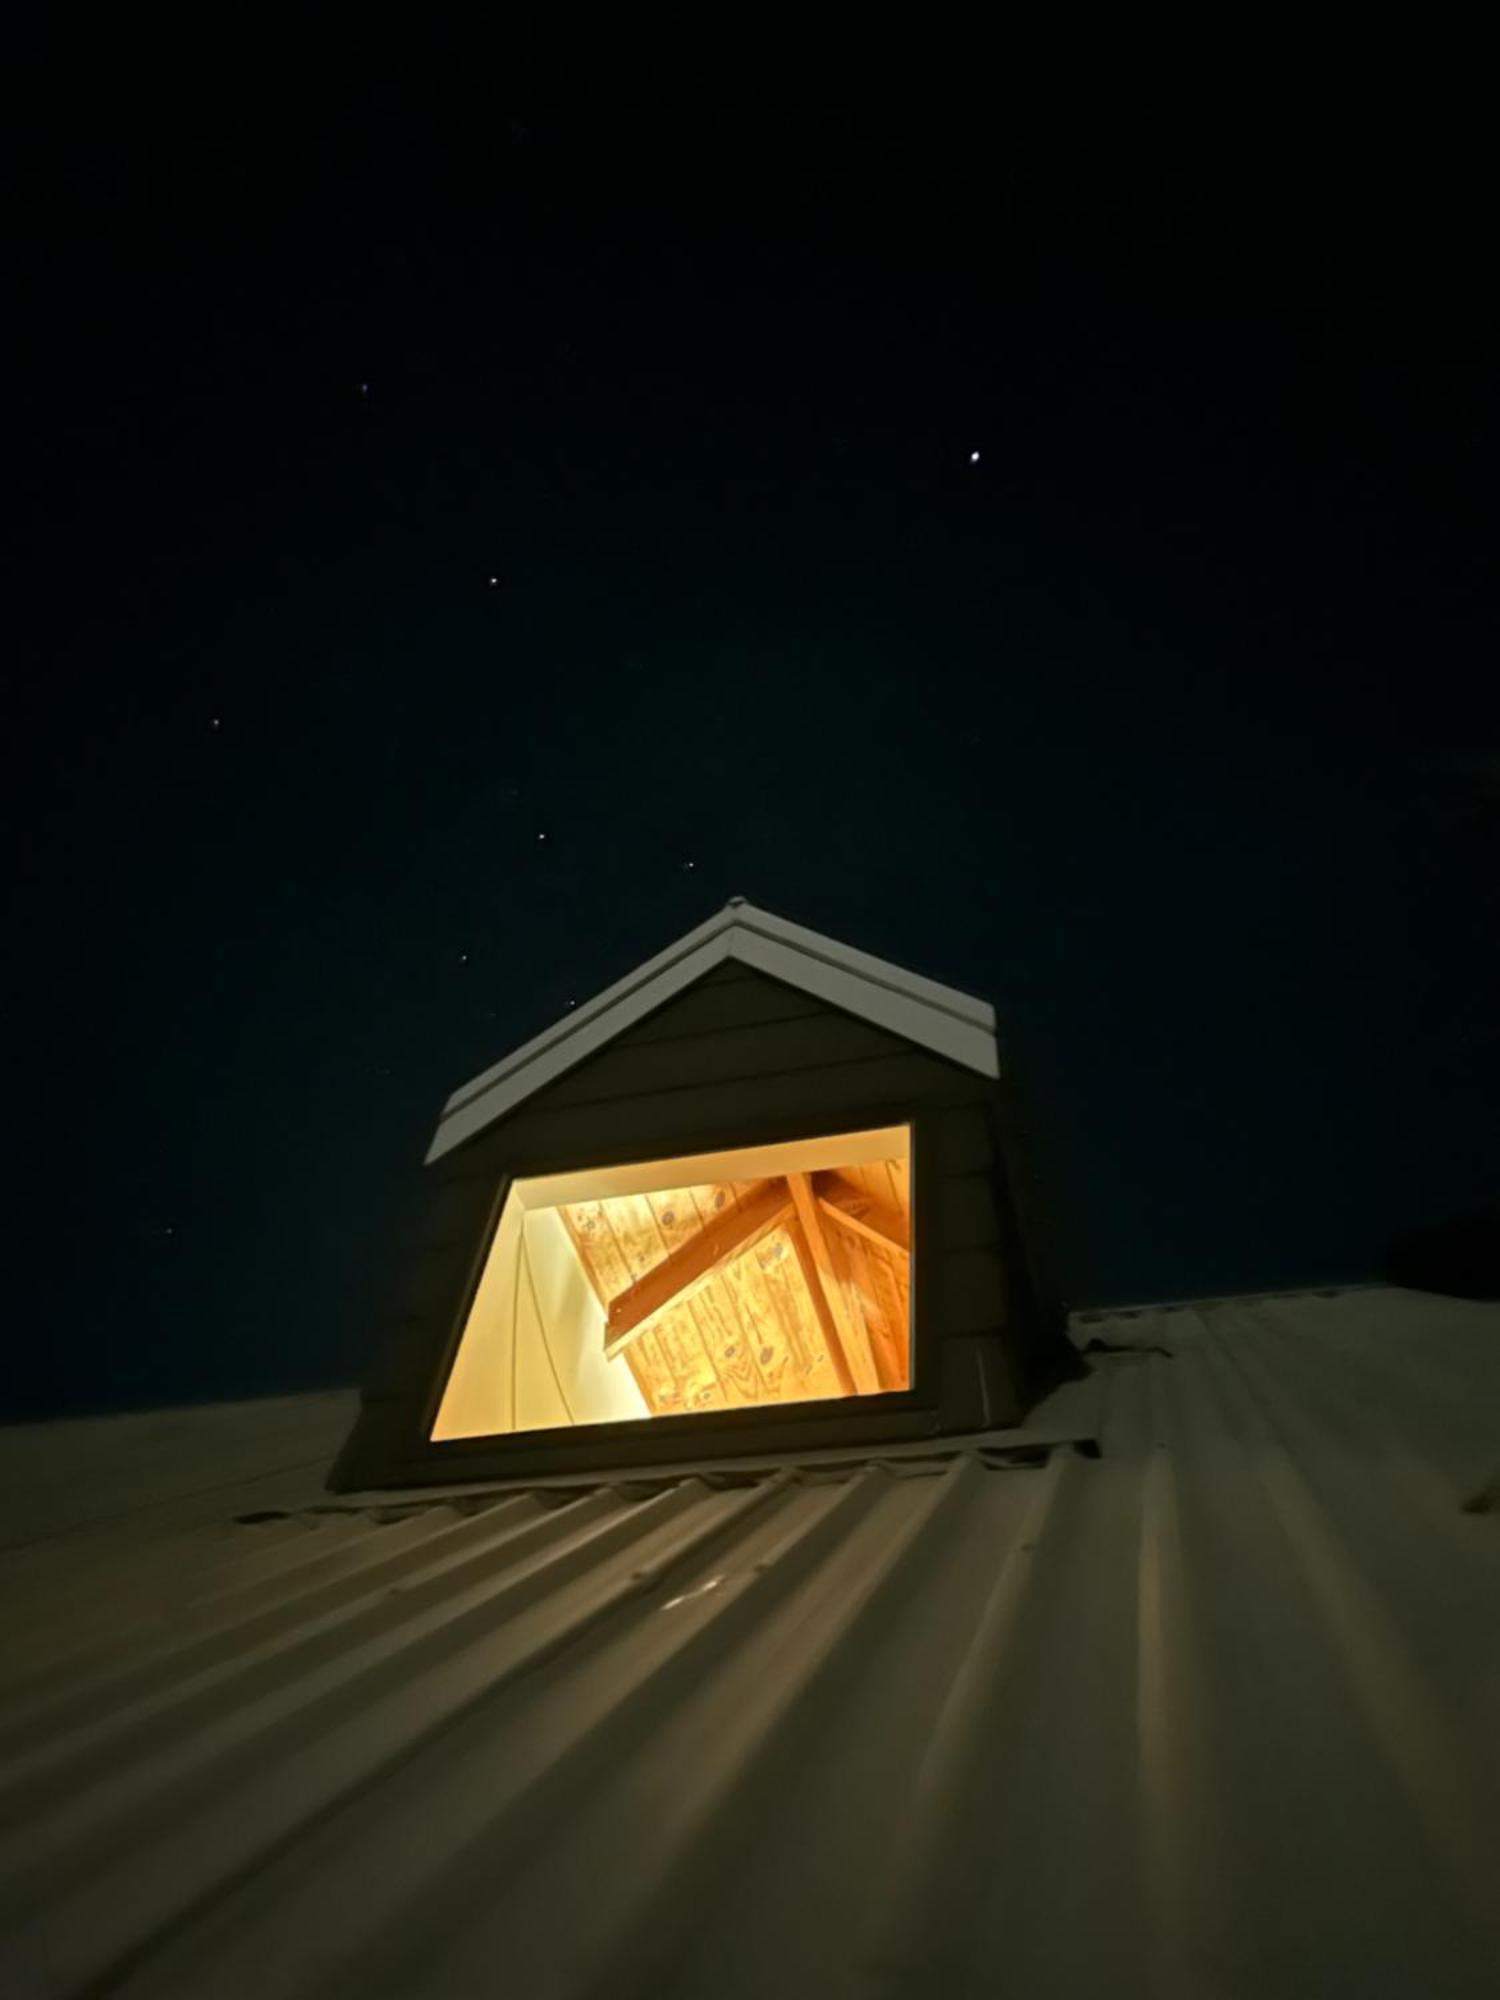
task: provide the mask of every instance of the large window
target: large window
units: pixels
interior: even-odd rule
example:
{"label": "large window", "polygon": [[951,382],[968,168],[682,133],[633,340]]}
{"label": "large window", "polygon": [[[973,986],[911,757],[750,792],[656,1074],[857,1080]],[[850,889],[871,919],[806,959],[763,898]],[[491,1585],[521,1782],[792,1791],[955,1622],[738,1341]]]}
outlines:
{"label": "large window", "polygon": [[517,1181],[509,1189],[432,1431],[439,1440],[893,1392],[910,1386],[911,1205],[909,1131],[895,1128]]}

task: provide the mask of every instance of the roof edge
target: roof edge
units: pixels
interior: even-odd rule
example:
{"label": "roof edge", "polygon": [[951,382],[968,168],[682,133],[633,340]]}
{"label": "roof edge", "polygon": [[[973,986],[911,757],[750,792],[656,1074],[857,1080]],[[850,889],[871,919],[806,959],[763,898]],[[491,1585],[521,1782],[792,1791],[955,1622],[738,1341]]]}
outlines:
{"label": "roof edge", "polygon": [[1306,1297],[1333,1297],[1355,1292],[1400,1290],[1383,1279],[1334,1281],[1247,1291],[1212,1294],[1189,1294],[1171,1298],[1103,1306],[1072,1307],[1068,1314],[1069,1324],[1082,1325],[1146,1314],[1207,1307]]}
{"label": "roof edge", "polygon": [[731,957],[983,1075],[999,1076],[994,1009],[988,1003],[736,900],[713,917],[456,1090],[446,1102],[425,1160],[431,1163],[599,1050],[716,966]]}

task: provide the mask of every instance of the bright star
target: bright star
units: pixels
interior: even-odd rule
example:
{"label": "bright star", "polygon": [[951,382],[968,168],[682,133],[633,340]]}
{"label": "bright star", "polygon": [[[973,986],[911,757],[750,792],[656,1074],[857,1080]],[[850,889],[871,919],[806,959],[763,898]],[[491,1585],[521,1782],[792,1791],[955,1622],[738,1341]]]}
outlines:
{"label": "bright star", "polygon": [[980,452],[977,450],[971,452],[969,462],[976,465],[980,459]]}

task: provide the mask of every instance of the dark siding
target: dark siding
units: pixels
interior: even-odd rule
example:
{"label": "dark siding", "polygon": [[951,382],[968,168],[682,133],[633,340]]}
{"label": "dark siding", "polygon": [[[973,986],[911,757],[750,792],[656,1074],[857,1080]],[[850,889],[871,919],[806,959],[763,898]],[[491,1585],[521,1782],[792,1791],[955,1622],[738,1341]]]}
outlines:
{"label": "dark siding", "polygon": [[622,1099],[640,1100],[660,1091],[707,1084],[718,1091],[736,1080],[794,1076],[806,1070],[889,1057],[902,1052],[902,1046],[879,1028],[825,1014],[722,1028],[716,1032],[614,1047],[549,1088],[546,1094],[549,1113],[575,1105]]}
{"label": "dark siding", "polygon": [[955,1176],[987,1169],[993,1162],[994,1152],[989,1122],[985,1113],[985,1104],[990,1093],[981,1083],[976,1103],[951,1108],[937,1123],[935,1146],[939,1172],[944,1176]]}
{"label": "dark siding", "polygon": [[[740,1075],[726,1082],[661,1088],[647,1095],[552,1109],[535,1099],[507,1124],[504,1134],[506,1156],[537,1162],[537,1169],[703,1150],[698,1135],[746,1134],[745,1144],[768,1136],[816,1136],[821,1130],[879,1120],[865,1115],[871,1106],[899,1115],[902,1107],[962,1100],[966,1086],[960,1074],[920,1057],[903,1053],[845,1063],[824,1062],[805,1071]],[[482,1145],[490,1135],[481,1133],[474,1143]]]}
{"label": "dark siding", "polygon": [[1006,1274],[998,1243],[992,1242],[980,1247],[938,1252],[930,1264],[929,1309],[935,1314],[938,1328],[943,1336],[994,1333],[1004,1326],[1007,1314]]}
{"label": "dark siding", "polygon": [[747,968],[734,967],[705,979],[631,1031],[635,1045],[683,1039],[693,1035],[712,1034],[759,1024],[817,1016],[827,1011],[805,993],[757,976]]}
{"label": "dark siding", "polygon": [[[915,1128],[916,1386],[912,1394],[853,1409],[811,1406],[805,1414],[661,1420],[602,1452],[619,1463],[667,1455],[682,1423],[693,1454],[710,1448],[711,1427],[723,1430],[726,1449],[745,1449],[772,1435],[813,1439],[814,1432],[878,1435],[883,1426],[919,1433],[942,1422],[947,1376],[968,1384],[959,1420],[1012,1421],[1021,1413],[1017,1386],[1030,1372],[1023,1349],[1062,1335],[1034,1325],[1034,1289],[1022,1264],[1000,1148],[999,1094],[993,1083],[749,969],[735,966],[713,973],[504,1118],[425,1170],[430,1196],[389,1315],[359,1428],[334,1477],[342,1486],[518,1470],[516,1442],[430,1449],[425,1434],[508,1178],[910,1120]],[[527,1449],[566,1461],[573,1455],[563,1433]]]}
{"label": "dark siding", "polygon": [[998,1243],[1001,1239],[996,1188],[992,1171],[987,1169],[945,1176],[942,1182],[942,1200],[938,1215],[941,1236],[939,1246],[945,1253]]}

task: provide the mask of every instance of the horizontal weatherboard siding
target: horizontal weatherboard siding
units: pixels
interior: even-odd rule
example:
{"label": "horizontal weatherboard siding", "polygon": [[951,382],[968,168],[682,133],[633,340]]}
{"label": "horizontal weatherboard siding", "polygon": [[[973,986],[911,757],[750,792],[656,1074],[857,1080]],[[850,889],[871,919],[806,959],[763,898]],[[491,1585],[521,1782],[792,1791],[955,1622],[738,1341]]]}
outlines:
{"label": "horizontal weatherboard siding", "polygon": [[742,1079],[790,1075],[804,1070],[904,1053],[904,1045],[884,1031],[827,1013],[726,1028],[711,1034],[617,1046],[586,1063],[546,1093],[548,1109],[647,1095],[704,1083],[717,1087]]}
{"label": "horizontal weatherboard siding", "polygon": [[[672,1452],[710,1449],[709,1440],[832,1431],[851,1437],[932,1432],[954,1381],[984,1379],[996,1422],[1016,1419],[1029,1366],[1024,1355],[999,1356],[1000,1343],[1046,1350],[1060,1335],[1044,1325],[1035,1299],[1017,1296],[1022,1270],[996,1118],[999,1084],[764,974],[731,962],[721,966],[424,1170],[430,1205],[405,1258],[391,1301],[379,1365],[366,1389],[366,1413],[339,1482],[481,1476],[524,1458],[630,1463]],[[512,1179],[909,1122],[913,1126],[914,1378],[912,1389],[879,1400],[785,1407],[771,1420],[762,1409],[656,1419],[634,1438],[619,1424],[593,1445],[566,1431],[430,1445],[428,1431],[506,1185]],[[975,1342],[962,1356],[943,1362],[943,1342]]]}
{"label": "horizontal weatherboard siding", "polygon": [[771,1022],[826,1016],[827,1008],[803,993],[738,966],[724,968],[644,1020],[630,1037],[636,1045],[678,1040]]}
{"label": "horizontal weatherboard siding", "polygon": [[986,1003],[737,901],[611,989],[587,1002],[451,1095],[428,1153],[436,1161],[513,1112],[581,1064],[617,1044],[677,996],[696,989],[728,965],[751,968],[777,984],[880,1027],[907,1043],[988,1078],[999,1075],[993,1009]]}

